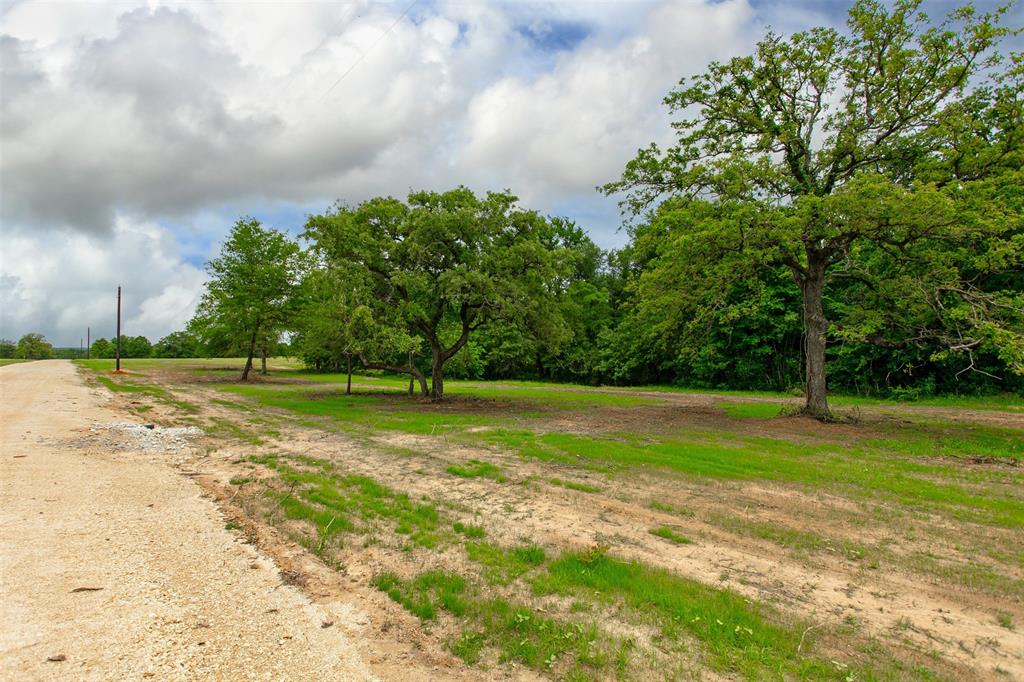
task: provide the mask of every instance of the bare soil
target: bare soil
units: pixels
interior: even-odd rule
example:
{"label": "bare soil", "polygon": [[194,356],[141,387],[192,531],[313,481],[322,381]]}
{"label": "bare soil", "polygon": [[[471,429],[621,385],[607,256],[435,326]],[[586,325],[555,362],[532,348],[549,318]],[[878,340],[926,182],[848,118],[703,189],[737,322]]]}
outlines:
{"label": "bare soil", "polygon": [[[221,436],[196,438],[191,449],[142,455],[128,444],[109,444],[110,432],[89,432],[90,424],[123,421],[140,405],[136,396],[89,392],[66,363],[34,363],[0,369],[3,403],[1,598],[15,607],[4,623],[1,676],[40,678],[73,677],[212,677],[237,680],[262,673],[275,679],[365,678],[452,679],[533,679],[535,674],[508,666],[467,667],[445,650],[449,622],[427,628],[368,583],[382,569],[405,574],[437,564],[456,571],[470,568],[464,554],[410,555],[389,547],[347,542],[329,566],[297,543],[288,526],[267,523],[260,497],[270,473],[246,459],[256,453],[283,453],[331,460],[343,471],[370,476],[396,490],[441,501],[455,514],[487,527],[489,540],[508,544],[529,540],[560,549],[608,545],[616,555],[634,558],[710,584],[720,584],[799,617],[823,633],[826,650],[843,657],[867,637],[879,639],[908,662],[922,661],[956,680],[1024,679],[1024,603],[1019,595],[999,596],[892,563],[874,567],[842,551],[842,541],[871,544],[895,539],[888,549],[899,559],[924,550],[942,555],[954,552],[965,532],[996,546],[1010,541],[1003,531],[921,517],[914,529],[862,524],[863,510],[846,498],[769,483],[698,483],[656,472],[614,476],[451,443],[445,438],[388,433],[364,437],[298,424],[293,416],[260,409],[278,434],[258,446]],[[823,425],[807,419],[733,420],[713,406],[721,397],[637,391],[664,403],[642,408],[643,429],[728,428],[736,432],[804,440],[875,437],[871,425]],[[163,404],[147,403],[144,419],[167,425],[217,418],[251,429],[247,414],[211,401],[226,397],[205,385],[203,377],[150,374],[175,391],[187,382],[187,398],[201,409],[189,418]],[[636,428],[638,410],[607,407],[550,416],[546,429],[585,433]],[[781,524],[836,541],[821,551],[801,552],[723,526],[724,515],[742,522]],[[911,407],[906,413],[1024,427],[1024,415]],[[458,478],[445,470],[474,458],[499,464],[508,480]],[[438,410],[508,415],[505,401],[472,400],[438,406]],[[679,546],[648,532],[666,524],[695,542]],[[550,482],[555,477],[596,487],[595,494],[571,490]],[[868,411],[880,418],[901,419],[900,413],[881,408]],[[28,566],[54,565],[45,581]],[[999,625],[996,613],[1009,614],[1017,629]],[[94,584],[105,590],[70,594],[69,589]],[[999,569],[1021,578],[1019,568],[999,563]],[[66,414],[43,411],[73,402]],[[55,653],[67,654],[66,662],[46,662]],[[289,654],[300,639],[301,661]],[[229,482],[243,477],[255,480],[240,487]],[[712,679],[695,667],[694,678]]]}
{"label": "bare soil", "polygon": [[128,434],[99,426],[125,421],[125,411],[109,407],[109,393],[88,389],[69,361],[44,361],[0,367],[0,603],[4,604],[0,639],[0,678],[9,680],[170,679],[264,680],[363,680],[384,678],[435,679],[440,669],[428,656],[412,660],[408,645],[379,635],[385,623],[361,609],[342,580],[334,581],[328,595],[313,599],[298,586],[302,581],[291,567],[307,570],[301,559],[292,563],[267,555],[239,534],[225,529],[225,518],[197,483],[199,447],[147,452]]}

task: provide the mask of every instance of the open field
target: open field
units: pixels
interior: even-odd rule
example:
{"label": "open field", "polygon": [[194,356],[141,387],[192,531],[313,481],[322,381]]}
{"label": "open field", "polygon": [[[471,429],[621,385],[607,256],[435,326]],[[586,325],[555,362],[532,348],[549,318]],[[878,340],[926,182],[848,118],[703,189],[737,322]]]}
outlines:
{"label": "open field", "polygon": [[445,676],[668,679],[1024,679],[1024,410],[1014,397],[934,400],[909,404],[840,397],[834,403],[854,419],[834,425],[784,415],[796,398],[774,394],[582,387],[518,382],[446,381],[447,400],[439,405],[407,396],[404,377],[358,376],[352,397],[344,395],[344,376],[307,374],[291,362],[274,360],[271,375],[243,385],[237,382],[240,360],[125,360],[129,375],[111,376],[112,361],[77,361],[85,379],[108,392],[115,408],[161,425],[198,425],[207,435],[189,470],[223,510],[231,527],[276,559],[279,569],[316,599],[344,594],[370,615],[376,631],[413,659]]}

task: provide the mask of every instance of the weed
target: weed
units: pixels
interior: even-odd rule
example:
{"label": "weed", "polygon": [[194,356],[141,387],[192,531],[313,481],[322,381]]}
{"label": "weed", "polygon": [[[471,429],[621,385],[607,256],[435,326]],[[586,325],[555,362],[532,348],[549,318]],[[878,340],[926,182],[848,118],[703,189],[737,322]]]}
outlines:
{"label": "weed", "polygon": [[663,526],[665,525],[650,529],[650,534],[660,537],[676,544],[689,544],[693,542],[690,539],[678,533],[668,526]]}
{"label": "weed", "polygon": [[1012,614],[1002,611],[997,613],[996,617],[998,624],[1002,627],[1012,631],[1015,627],[1013,620]]}

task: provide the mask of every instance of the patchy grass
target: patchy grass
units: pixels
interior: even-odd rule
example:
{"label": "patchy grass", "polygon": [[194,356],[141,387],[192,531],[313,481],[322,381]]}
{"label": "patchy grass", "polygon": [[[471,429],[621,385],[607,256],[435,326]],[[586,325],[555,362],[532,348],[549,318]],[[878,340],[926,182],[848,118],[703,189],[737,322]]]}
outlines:
{"label": "patchy grass", "polygon": [[209,435],[231,438],[252,445],[260,445],[264,443],[263,438],[249,430],[242,427],[232,421],[218,417],[209,417],[209,424],[202,426],[203,430]]}
{"label": "patchy grass", "polygon": [[407,494],[396,492],[367,477],[338,473],[331,462],[296,456],[260,455],[249,459],[277,472],[282,482],[288,486],[287,490],[271,489],[266,492],[289,519],[310,522],[319,538],[327,538],[344,532],[372,534],[382,531],[381,524],[387,524],[387,529],[417,546],[433,549],[450,538],[451,532],[442,527],[440,514],[435,504],[414,502]]}
{"label": "patchy grass", "polygon": [[602,489],[598,487],[573,481],[565,480],[558,478],[551,478],[547,481],[553,485],[554,485],[577,491],[588,493],[600,493]]}
{"label": "patchy grass", "polygon": [[684,544],[690,544],[693,542],[688,537],[684,536],[668,526],[663,525],[649,530],[651,534],[669,541],[675,544],[683,545]]}
{"label": "patchy grass", "polygon": [[23,359],[7,358],[0,358],[0,367],[8,365],[28,362],[32,362],[32,360]]}
{"label": "patchy grass", "polygon": [[776,403],[766,402],[723,402],[716,405],[728,415],[735,418],[767,419],[777,417],[783,412],[784,407]]}
{"label": "patchy grass", "polygon": [[457,533],[464,536],[468,539],[483,539],[486,535],[486,530],[481,526],[471,524],[467,524],[457,521],[453,523],[453,530]]}
{"label": "patchy grass", "polygon": [[567,552],[551,564],[548,573],[535,581],[535,589],[540,592],[573,596],[592,595],[609,604],[619,602],[650,618],[668,639],[692,638],[700,643],[702,659],[716,671],[736,673],[746,679],[793,678],[808,680],[835,680],[837,668],[828,662],[802,654],[798,650],[803,630],[799,624],[782,624],[775,613],[768,612],[731,591],[712,587],[634,562],[615,559],[599,551],[580,553]]}
{"label": "patchy grass", "polygon": [[479,590],[467,588],[467,582],[460,576],[442,571],[427,571],[410,580],[401,580],[391,572],[374,577],[373,584],[412,613],[423,620],[434,620],[441,610],[464,622],[462,632],[448,643],[451,651],[469,664],[479,663],[486,648],[496,650],[498,662],[517,663],[538,671],[553,673],[567,679],[589,679],[615,669],[624,672],[626,659],[619,652],[629,650],[630,645],[601,631],[595,624],[555,619],[530,607],[501,598],[485,596]]}
{"label": "patchy grass", "polygon": [[501,468],[491,463],[478,460],[470,460],[464,465],[451,465],[446,468],[446,472],[459,477],[468,478],[476,478],[480,477],[493,479],[498,482],[503,482],[507,481],[507,477],[503,474]]}
{"label": "patchy grass", "polygon": [[544,563],[546,556],[545,550],[537,545],[526,545],[510,548],[506,548],[493,544],[482,542],[468,542],[464,545],[469,559],[482,565],[484,579],[491,585],[506,585],[517,579],[534,567]]}

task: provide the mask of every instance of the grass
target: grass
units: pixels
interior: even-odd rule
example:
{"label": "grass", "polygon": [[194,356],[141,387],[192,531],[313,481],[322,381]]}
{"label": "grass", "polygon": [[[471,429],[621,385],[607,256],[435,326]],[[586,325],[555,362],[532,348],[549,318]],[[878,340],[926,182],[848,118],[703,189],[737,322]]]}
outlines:
{"label": "grass", "polygon": [[527,606],[502,598],[488,596],[467,586],[467,581],[459,575],[441,571],[428,571],[408,580],[402,580],[392,573],[380,574],[373,579],[374,585],[419,618],[426,621],[434,620],[443,611],[462,621],[464,625],[459,635],[449,642],[450,650],[469,664],[479,663],[486,648],[495,649],[499,662],[511,662],[544,672],[559,672],[561,677],[569,679],[590,679],[604,671],[625,668],[625,657],[616,653],[629,650],[629,645],[602,632],[595,624],[555,619]]}
{"label": "grass", "polygon": [[[451,533],[444,528],[436,504],[413,501],[408,495],[396,492],[368,477],[338,473],[331,462],[298,456],[261,455],[251,457],[250,461],[268,467],[278,473],[287,490],[269,489],[267,494],[288,519],[309,522],[320,540],[347,532],[368,535],[387,529],[415,546],[436,548],[450,537]],[[320,541],[321,550],[326,542]]]}
{"label": "grass", "polygon": [[536,580],[535,589],[540,592],[567,595],[595,594],[609,604],[620,603],[645,615],[662,630],[663,636],[674,641],[686,636],[700,643],[702,656],[707,665],[716,671],[736,673],[747,679],[788,678],[832,680],[836,678],[836,667],[822,660],[801,654],[798,647],[804,630],[799,623],[783,624],[777,617],[731,591],[713,587],[638,563],[613,558],[600,551],[566,553],[551,564],[546,575]]}
{"label": "grass", "polygon": [[31,362],[31,360],[24,359],[6,358],[0,358],[0,367],[8,365],[22,363],[27,362]]}
{"label": "grass", "polygon": [[997,623],[1004,628],[1011,631],[1015,630],[1015,627],[1012,614],[1003,611],[997,612]]}
{"label": "grass", "polygon": [[446,468],[446,472],[459,477],[468,478],[489,478],[498,482],[503,482],[507,481],[507,477],[503,474],[501,468],[491,463],[478,460],[470,460],[464,465],[451,465]]}
{"label": "grass", "polygon": [[494,544],[483,542],[466,542],[465,547],[467,558],[482,565],[484,581],[492,585],[507,585],[545,561],[546,555],[544,549],[536,545],[526,545],[510,548],[505,548]]}
{"label": "grass", "polygon": [[649,529],[651,534],[669,541],[675,544],[683,545],[692,543],[692,540],[678,533],[669,526],[662,525],[655,528]]}
{"label": "grass", "polygon": [[[183,412],[193,414],[198,412],[199,408],[193,403],[181,399],[167,389],[152,383],[143,383],[120,375],[116,378],[95,372],[93,377],[97,382],[113,393],[125,393],[149,397],[159,402],[173,407]],[[75,361],[84,363],[90,361]]]}
{"label": "grass", "polygon": [[467,524],[457,521],[453,523],[453,530],[457,533],[464,536],[468,539],[483,539],[486,535],[486,531],[482,526],[470,524]]}
{"label": "grass", "polygon": [[754,419],[766,419],[778,417],[784,409],[780,404],[768,402],[723,402],[716,405],[731,417],[743,419],[753,418]]}
{"label": "grass", "polygon": [[[215,403],[234,412],[216,434],[268,451],[269,427],[289,423],[351,434],[386,458],[400,455],[381,443],[392,433],[415,434],[401,458],[427,458],[411,466],[440,483],[437,499],[414,498],[326,461],[291,454],[257,454],[248,459],[276,472],[278,477],[233,478],[244,500],[330,563],[353,536],[363,536],[365,548],[380,545],[381,572],[374,584],[441,634],[451,651],[470,663],[511,662],[554,677],[588,679],[694,673],[670,667],[692,663],[740,679],[930,679],[926,671],[906,668],[883,652],[901,644],[873,642],[857,632],[831,655],[820,650],[838,631],[815,628],[718,586],[705,585],[649,565],[627,561],[599,550],[560,552],[558,547],[499,543],[500,531],[467,521],[482,518],[472,504],[500,504],[505,496],[558,495],[546,486],[489,487],[488,498],[445,497],[454,480],[438,473],[436,453],[467,448],[475,459],[442,464],[448,476],[545,482],[582,493],[606,493],[609,500],[642,504],[671,516],[695,516],[735,536],[753,537],[793,550],[781,556],[839,555],[863,568],[876,568],[880,559],[943,585],[958,585],[1014,600],[1024,593],[1024,582],[1015,577],[1024,553],[1019,531],[1024,522],[1024,430],[940,419],[935,413],[901,411],[897,419],[872,417],[852,425],[811,425],[805,420],[774,420],[791,396],[711,391],[723,413],[712,421],[671,417],[665,401],[682,388],[654,387],[645,396],[614,388],[598,389],[532,382],[448,381],[450,401],[440,404],[407,398],[403,377],[360,376],[354,396],[338,390],[345,377],[283,369],[261,383],[235,383],[240,362],[178,363],[151,360],[126,377],[97,376],[110,390],[178,399],[148,374],[163,369],[206,374],[205,385],[222,391]],[[822,502],[818,521],[840,512],[851,538],[748,515],[747,501],[765,488],[777,491],[785,513],[791,499]],[[921,401],[948,409],[1018,409],[1002,397]],[[622,538],[655,549],[661,541],[683,544],[691,541],[670,523],[648,529],[656,538]],[[838,397],[833,404],[898,410],[902,403]],[[576,470],[608,474],[605,489],[571,479]],[[993,627],[1015,628],[1016,611],[992,613]],[[883,540],[871,545],[859,540],[859,528]],[[594,506],[594,499],[570,495],[574,504]],[[946,542],[951,531],[957,536],[955,552]],[[652,641],[625,635],[654,632]],[[661,487],[648,491],[639,487],[652,480]],[[500,453],[502,466],[486,461]]]}
{"label": "grass", "polygon": [[563,487],[569,489],[587,493],[600,493],[602,489],[598,487],[573,481],[565,480],[558,478],[551,478],[547,481],[554,485]]}

